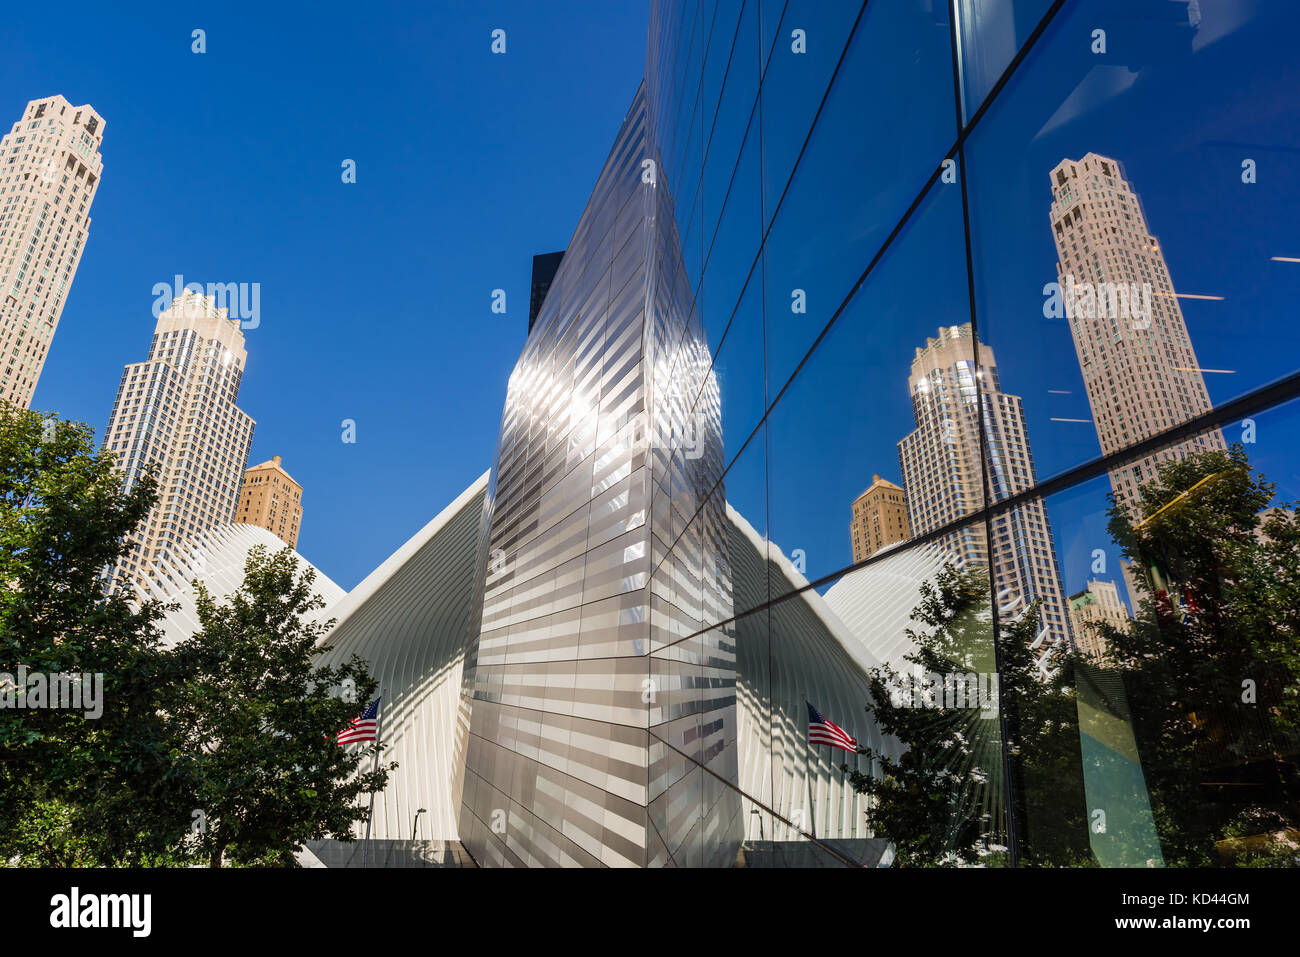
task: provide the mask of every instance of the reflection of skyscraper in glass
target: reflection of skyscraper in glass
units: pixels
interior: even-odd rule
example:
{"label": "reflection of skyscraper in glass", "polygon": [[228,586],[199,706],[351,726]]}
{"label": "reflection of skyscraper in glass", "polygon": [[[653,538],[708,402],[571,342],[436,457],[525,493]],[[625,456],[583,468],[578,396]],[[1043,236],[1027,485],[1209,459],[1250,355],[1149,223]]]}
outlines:
{"label": "reflection of skyscraper in glass", "polygon": [[739,792],[720,783],[738,781],[734,627],[708,628],[732,616],[725,502],[719,486],[722,453],[719,393],[686,278],[667,189],[655,177],[656,162],[643,88],[632,104],[510,379],[486,509],[482,608],[475,621],[464,678],[471,714],[459,835],[481,864],[730,865],[743,837]]}
{"label": "reflection of skyscraper in glass", "polygon": [[1113,581],[1089,580],[1087,589],[1069,597],[1069,611],[1076,642],[1081,653],[1094,659],[1100,658],[1108,648],[1104,637],[1094,628],[1094,623],[1104,623],[1120,629],[1127,629],[1131,620],[1127,608],[1119,596],[1116,585]]}
{"label": "reflection of skyscraper in glass", "polygon": [[874,474],[872,484],[852,503],[850,530],[854,562],[862,561],[887,545],[906,540],[910,535],[905,497],[902,488]]}
{"label": "reflection of skyscraper in glass", "polygon": [[[983,506],[981,453],[986,459],[989,501],[998,502],[1032,487],[1037,481],[1020,397],[1001,392],[993,349],[975,341],[970,324],[939,328],[939,334],[916,351],[908,381],[916,428],[898,444],[912,534],[916,537],[964,518]],[[983,566],[991,560],[1002,613],[1014,618],[1033,601],[1040,600],[1040,629],[1034,644],[1040,651],[1069,638],[1069,627],[1050,522],[1042,499],[1032,499],[996,516],[991,522],[992,548],[988,547],[984,522],[975,522],[943,538],[942,545],[967,563]]]}
{"label": "reflection of skyscraper in glass", "polygon": [[[1191,419],[1212,407],[1160,246],[1150,232],[1138,200],[1116,161],[1090,152],[1079,161],[1064,159],[1051,173],[1053,197],[1050,217],[1058,255],[1058,271],[1063,300],[1103,455],[1112,453]],[[1225,448],[1222,432],[1212,429],[1110,470],[1110,480],[1119,502],[1132,508],[1138,486],[1155,478],[1157,464],[1198,451]]]}

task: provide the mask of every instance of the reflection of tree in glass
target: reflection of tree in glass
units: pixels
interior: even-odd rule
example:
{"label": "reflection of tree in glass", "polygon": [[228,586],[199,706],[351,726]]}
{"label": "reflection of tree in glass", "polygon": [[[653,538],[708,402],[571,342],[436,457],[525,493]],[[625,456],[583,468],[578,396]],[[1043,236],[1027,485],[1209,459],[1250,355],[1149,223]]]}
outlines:
{"label": "reflection of tree in glass", "polygon": [[[911,698],[891,696],[891,690],[911,681],[886,664],[871,674],[872,701],[865,706],[884,734],[895,736],[904,749],[898,758],[861,748],[879,762],[880,778],[843,768],[856,791],[869,795],[868,824],[894,844],[898,867],[1005,863],[1007,835],[1001,731],[996,708],[914,707]],[[1005,711],[1012,769],[1016,779],[1016,810],[1021,863],[1038,865],[1090,863],[1074,690],[1070,684],[1075,659],[1065,649],[1054,652],[1055,675],[1046,682],[1040,680],[1036,653],[1030,646],[1039,628],[1036,603],[1020,619],[1001,628],[1002,661],[998,705]],[[916,649],[906,657],[920,674],[957,675],[995,671],[987,570],[960,571],[948,566],[921,588],[921,601],[911,616],[923,629],[906,631]]]}
{"label": "reflection of tree in glass", "polygon": [[1110,531],[1129,559],[1141,569],[1145,587],[1129,629],[1098,623],[1095,627],[1108,646],[1106,666],[1121,669],[1165,864],[1190,866],[1220,864],[1299,864],[1296,827],[1300,827],[1300,644],[1300,530],[1295,503],[1272,506],[1277,486],[1254,473],[1240,444],[1227,451],[1208,451],[1160,466],[1157,480],[1139,487],[1140,510],[1147,518],[1132,527],[1128,514],[1112,503]]}

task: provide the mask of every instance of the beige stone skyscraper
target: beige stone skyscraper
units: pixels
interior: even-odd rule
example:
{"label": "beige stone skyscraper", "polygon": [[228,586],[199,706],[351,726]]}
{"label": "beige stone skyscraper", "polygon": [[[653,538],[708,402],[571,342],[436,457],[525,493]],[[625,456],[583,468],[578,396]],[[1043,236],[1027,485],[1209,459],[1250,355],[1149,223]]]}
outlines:
{"label": "beige stone skyscraper", "polygon": [[872,484],[853,502],[850,529],[854,562],[862,561],[884,546],[905,540],[911,537],[904,492],[900,486],[883,479],[878,475],[873,475]]}
{"label": "beige stone skyscraper", "polygon": [[233,520],[255,422],[235,405],[247,356],[239,321],[227,318],[227,310],[215,308],[212,298],[187,291],[159,316],[147,360],[126,366],[106,431],[105,446],[115,453],[127,488],[137,483],[149,465],[158,467],[158,503],[129,539],[134,548],[112,573],[114,588],[132,583],[148,593],[177,586],[178,565],[201,569],[201,559],[190,555],[190,541],[198,531]]}
{"label": "beige stone skyscraper", "polygon": [[[1037,480],[1020,397],[1001,392],[993,349],[973,339],[971,324],[943,328],[915,352],[908,381],[916,428],[898,444],[912,536],[919,536],[968,516],[983,506],[983,462],[987,462],[988,493],[992,501],[1000,501],[1032,487]],[[967,563],[986,567],[992,561],[999,609],[1005,618],[1017,618],[1034,600],[1041,601],[1039,631],[1033,645],[1040,653],[1059,642],[1069,642],[1069,626],[1050,522],[1042,499],[1033,499],[993,519],[991,551],[983,522],[976,522],[943,538],[943,545]]]}
{"label": "beige stone skyscraper", "polygon": [[88,235],[90,220],[88,213],[102,174],[100,148],[105,122],[89,105],[74,106],[58,95],[30,101],[18,122],[0,142],[0,399],[28,408],[43,366]]}
{"label": "beige stone skyscraper", "polygon": [[[1063,160],[1051,173],[1053,199],[1050,216],[1057,252],[1062,304],[1069,323],[1102,452],[1108,454],[1180,424],[1212,408],[1160,244],[1150,232],[1137,197],[1116,160],[1088,152],[1081,160]],[[1137,486],[1154,478],[1157,463],[1184,457],[1194,451],[1226,448],[1221,431],[1213,429],[1110,471],[1111,485],[1121,503],[1134,505]]]}
{"label": "beige stone skyscraper", "polygon": [[302,487],[283,469],[281,456],[275,455],[271,460],[249,468],[245,473],[234,519],[237,523],[256,525],[271,531],[287,544],[296,548],[299,534],[302,511]]}
{"label": "beige stone skyscraper", "polygon": [[1103,656],[1108,646],[1105,641],[1095,630],[1091,623],[1101,622],[1120,628],[1127,628],[1131,620],[1128,610],[1119,596],[1116,584],[1112,581],[1089,580],[1087,589],[1069,597],[1069,613],[1076,642],[1081,653],[1095,660]]}

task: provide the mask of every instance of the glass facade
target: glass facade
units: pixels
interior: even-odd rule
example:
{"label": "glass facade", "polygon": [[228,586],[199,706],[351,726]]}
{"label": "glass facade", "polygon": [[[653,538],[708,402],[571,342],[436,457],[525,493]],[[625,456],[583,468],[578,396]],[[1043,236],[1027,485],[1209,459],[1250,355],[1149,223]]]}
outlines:
{"label": "glass facade", "polygon": [[[509,864],[1154,866],[1294,864],[1300,828],[1300,622],[1296,333],[1283,317],[1300,288],[1300,249],[1294,237],[1299,64],[1286,47],[1300,29],[1300,5],[1210,0],[654,0],[644,79],[511,379],[484,525],[484,600],[465,685],[472,700],[461,836],[479,862]],[[860,497],[877,479],[903,491],[907,521],[875,522]],[[855,555],[851,521],[900,531],[866,557]]]}

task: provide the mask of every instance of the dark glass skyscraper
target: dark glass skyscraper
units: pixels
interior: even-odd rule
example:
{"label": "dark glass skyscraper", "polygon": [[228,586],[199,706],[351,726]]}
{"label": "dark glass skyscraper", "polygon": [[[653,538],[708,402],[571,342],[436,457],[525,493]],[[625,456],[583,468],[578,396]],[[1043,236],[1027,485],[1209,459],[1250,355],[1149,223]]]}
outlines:
{"label": "dark glass skyscraper", "polygon": [[551,284],[558,270],[565,251],[555,252],[533,256],[528,331],[531,332]]}
{"label": "dark glass skyscraper", "polygon": [[[1292,71],[1282,41],[1300,26],[1290,4],[1244,13],[1225,1],[652,0],[645,77],[548,291],[535,298],[530,335],[509,385],[482,533],[482,596],[465,669],[470,720],[460,835],[481,864],[876,863],[896,852],[903,863],[1204,864],[1253,859],[1278,827],[1300,827],[1300,800],[1285,782],[1300,758],[1300,732],[1259,720],[1300,677],[1271,643],[1291,625],[1257,609],[1295,607],[1286,569],[1294,510],[1266,511],[1270,490],[1243,491],[1254,462],[1283,454],[1259,438],[1294,431],[1299,379],[1287,324],[1270,326],[1267,350],[1245,332],[1289,302],[1284,273],[1300,259],[1276,210],[1295,208],[1294,177],[1265,177],[1259,153],[1292,149],[1276,132],[1297,114],[1277,84],[1240,85],[1242,63]],[[843,764],[879,780],[904,749],[926,766],[950,818],[917,836],[852,790]],[[911,537],[855,556],[843,516],[873,476],[896,459],[901,436]],[[937,705],[932,738],[914,721],[904,741],[881,735],[880,709],[934,706],[925,692],[884,703],[872,673],[941,689],[978,670],[982,688],[1012,681],[1014,708],[995,694],[968,713]],[[1065,687],[1045,683],[1072,644],[1064,594],[1114,593],[1103,622],[1087,622],[1094,658],[1065,669]],[[871,752],[835,751],[809,742],[809,704]],[[920,668],[917,645],[952,632],[962,640],[950,674]],[[1227,613],[1245,579],[1270,596],[1244,616]],[[963,575],[962,609],[934,604],[935,587]],[[1100,176],[1068,178],[1063,157],[1101,157]],[[1263,709],[1239,700],[1238,672],[1272,695]],[[1128,517],[1110,513],[1108,476],[1123,474]],[[908,369],[929,341],[943,345],[943,368]],[[1111,165],[1142,185],[1142,204],[1106,171]],[[1161,245],[1150,232],[1172,222],[1190,225]],[[1206,289],[1175,290],[1170,276],[1194,276]],[[1211,116],[1216,136],[1187,137]],[[1102,314],[1116,300],[1133,315]]]}

